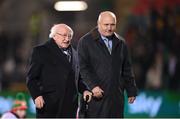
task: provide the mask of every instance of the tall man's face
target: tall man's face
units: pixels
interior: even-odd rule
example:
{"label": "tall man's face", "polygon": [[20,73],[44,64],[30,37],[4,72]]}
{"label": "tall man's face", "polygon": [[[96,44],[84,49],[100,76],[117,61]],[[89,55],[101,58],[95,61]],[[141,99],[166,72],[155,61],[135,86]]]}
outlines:
{"label": "tall man's face", "polygon": [[62,26],[58,27],[58,28],[53,38],[58,46],[62,48],[66,48],[69,47],[70,43],[71,45],[72,34],[70,29],[69,29],[65,26]]}
{"label": "tall man's face", "polygon": [[116,27],[116,18],[112,15],[108,13],[105,13],[101,15],[100,16],[97,23],[98,23],[98,29],[101,35],[106,36],[104,37],[109,36],[113,35],[114,31],[115,33]]}

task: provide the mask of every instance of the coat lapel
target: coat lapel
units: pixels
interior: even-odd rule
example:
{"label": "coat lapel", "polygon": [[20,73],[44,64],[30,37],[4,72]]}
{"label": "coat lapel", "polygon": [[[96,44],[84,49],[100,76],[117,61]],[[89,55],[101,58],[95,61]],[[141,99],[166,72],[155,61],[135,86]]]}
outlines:
{"label": "coat lapel", "polygon": [[112,48],[112,55],[116,50],[116,49],[120,43],[120,40],[116,37],[114,37],[112,41],[112,45],[113,43]]}
{"label": "coat lapel", "polygon": [[53,54],[67,65],[67,66],[71,66],[71,63],[67,60],[66,56],[56,44],[53,39],[51,39],[47,42],[46,46]]}
{"label": "coat lapel", "polygon": [[71,58],[72,62],[71,60],[72,64],[72,68],[75,72],[76,69],[75,69],[77,65],[77,55],[78,57],[77,53],[73,47],[72,50],[72,60]]}
{"label": "coat lapel", "polygon": [[91,31],[92,36],[93,40],[95,40],[97,42],[97,46],[100,47],[100,48],[104,54],[108,56],[109,58],[111,56],[106,46],[99,33],[96,27],[95,29]]}
{"label": "coat lapel", "polygon": [[97,46],[101,48],[99,49],[103,49],[103,52],[107,55],[108,55],[109,58],[112,54],[113,56],[113,53],[118,45],[119,45],[120,41],[119,36],[117,36],[116,32],[113,36],[112,43],[112,53],[110,54],[106,46],[99,33],[97,29],[98,28],[96,28],[92,30],[91,33],[94,40],[98,42],[97,44],[99,45]]}

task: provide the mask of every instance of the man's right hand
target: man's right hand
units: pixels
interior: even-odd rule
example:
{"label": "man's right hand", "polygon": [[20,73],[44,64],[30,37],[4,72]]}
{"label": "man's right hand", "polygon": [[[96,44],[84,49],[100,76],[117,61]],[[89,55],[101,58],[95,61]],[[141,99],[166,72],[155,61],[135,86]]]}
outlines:
{"label": "man's right hand", "polygon": [[97,86],[93,88],[92,91],[94,97],[98,98],[102,98],[103,96],[104,91],[98,86]]}
{"label": "man's right hand", "polygon": [[[84,101],[90,102],[92,97],[92,92],[91,92],[87,90],[86,89],[83,93],[83,97]],[[86,98],[88,95],[88,101]]]}
{"label": "man's right hand", "polygon": [[42,96],[38,96],[35,100],[35,104],[36,108],[40,109],[43,108],[44,104],[45,104],[44,100]]}

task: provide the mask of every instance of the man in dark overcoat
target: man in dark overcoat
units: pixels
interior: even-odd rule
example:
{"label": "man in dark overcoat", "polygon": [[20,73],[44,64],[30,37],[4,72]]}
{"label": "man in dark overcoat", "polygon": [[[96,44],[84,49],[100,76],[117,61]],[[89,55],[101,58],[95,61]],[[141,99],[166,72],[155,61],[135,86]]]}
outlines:
{"label": "man in dark overcoat", "polygon": [[41,118],[49,117],[53,118],[62,117],[68,118],[67,117],[75,118],[78,105],[78,92],[84,93],[87,95],[91,96],[91,92],[87,91],[87,87],[79,78],[79,70],[77,53],[71,45],[71,40],[73,35],[73,31],[70,27],[65,24],[58,24],[51,27],[51,32],[49,36],[50,40],[43,44],[35,47],[33,49],[29,70],[27,74],[27,86],[36,106],[36,113],[37,113],[36,117]]}
{"label": "man in dark overcoat", "polygon": [[115,14],[109,11],[105,11],[100,14],[97,23],[98,24],[97,28],[93,29],[81,38],[78,45],[78,52],[80,67],[80,72],[82,79],[88,86],[91,90],[93,94],[93,98],[91,100],[88,104],[87,117],[95,117],[108,118],[112,117],[115,118],[119,117],[122,118],[124,110],[124,91],[126,90],[128,98],[128,103],[133,103],[137,94],[137,90],[133,73],[130,59],[127,46],[124,40],[120,36],[115,33],[116,25],[116,18]]}

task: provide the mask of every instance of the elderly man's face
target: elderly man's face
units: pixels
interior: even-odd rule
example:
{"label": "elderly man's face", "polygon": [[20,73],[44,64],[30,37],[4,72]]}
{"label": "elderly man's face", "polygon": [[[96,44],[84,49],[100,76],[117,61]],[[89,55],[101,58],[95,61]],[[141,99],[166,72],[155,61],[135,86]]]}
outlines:
{"label": "elderly man's face", "polygon": [[110,36],[115,32],[116,28],[116,23],[115,18],[108,14],[106,15],[102,15],[100,20],[98,22],[98,29],[101,35],[106,36]]}
{"label": "elderly man's face", "polygon": [[66,48],[70,45],[72,37],[71,32],[67,27],[64,27],[62,26],[58,28],[55,35],[53,36],[55,37],[53,37],[58,46],[62,48]]}

